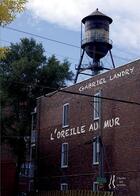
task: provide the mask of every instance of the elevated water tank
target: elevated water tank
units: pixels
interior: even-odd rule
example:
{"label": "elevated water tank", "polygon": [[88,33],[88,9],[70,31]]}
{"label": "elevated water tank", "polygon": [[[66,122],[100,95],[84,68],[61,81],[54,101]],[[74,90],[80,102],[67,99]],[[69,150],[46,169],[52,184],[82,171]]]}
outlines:
{"label": "elevated water tank", "polygon": [[109,26],[112,22],[112,19],[109,17],[98,11],[98,9],[96,9],[96,11],[82,19],[82,22],[85,26],[85,31],[84,38],[82,41],[81,47],[86,51],[87,55],[93,59],[93,62],[99,62],[101,58],[103,58],[112,47],[112,44],[109,38]]}

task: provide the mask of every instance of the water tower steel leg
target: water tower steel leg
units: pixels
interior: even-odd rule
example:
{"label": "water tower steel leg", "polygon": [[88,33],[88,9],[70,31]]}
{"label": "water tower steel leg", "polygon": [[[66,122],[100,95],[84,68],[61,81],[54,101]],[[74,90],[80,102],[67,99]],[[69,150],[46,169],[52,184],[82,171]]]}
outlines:
{"label": "water tower steel leg", "polygon": [[81,55],[80,59],[77,70],[76,76],[74,80],[74,83],[76,83],[78,78],[78,76],[80,72],[81,65],[83,58],[85,50],[83,50]]}
{"label": "water tower steel leg", "polygon": [[115,67],[115,66],[112,54],[111,50],[109,50],[110,56],[112,61],[113,67],[114,69]]}

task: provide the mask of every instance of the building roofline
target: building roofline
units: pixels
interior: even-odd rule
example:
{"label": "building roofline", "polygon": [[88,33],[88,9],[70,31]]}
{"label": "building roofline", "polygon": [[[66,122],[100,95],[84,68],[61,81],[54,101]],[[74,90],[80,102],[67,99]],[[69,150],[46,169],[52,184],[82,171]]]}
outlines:
{"label": "building roofline", "polygon": [[[139,59],[132,61],[126,64],[121,65],[115,68],[105,72],[100,73],[97,75],[91,77],[91,78],[78,82],[80,83],[73,84],[70,86],[62,88],[64,90],[72,87],[80,84],[89,80],[94,79],[94,78],[102,75],[106,73],[108,73],[113,70],[116,70],[123,67],[124,66],[132,64],[138,61],[140,61],[140,59]],[[49,93],[36,98],[37,100],[43,97],[47,97],[52,96],[52,95],[57,93],[59,91],[57,90],[54,91]]]}

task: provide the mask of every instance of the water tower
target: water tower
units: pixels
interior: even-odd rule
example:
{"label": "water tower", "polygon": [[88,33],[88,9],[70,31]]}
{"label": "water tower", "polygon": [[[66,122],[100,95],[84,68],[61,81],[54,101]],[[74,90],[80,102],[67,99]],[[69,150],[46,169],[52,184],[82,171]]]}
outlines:
{"label": "water tower", "polygon": [[[86,70],[90,70],[92,71],[92,75],[96,75],[96,74],[100,73],[100,71],[104,69],[109,70],[111,70],[102,66],[100,62],[100,59],[104,57],[108,52],[109,50],[113,66],[114,68],[114,62],[113,60],[111,51],[112,47],[112,43],[110,39],[109,38],[109,26],[112,22],[112,19],[109,17],[98,11],[98,9],[96,9],[96,11],[82,19],[81,24],[81,55],[79,63],[77,69],[76,77],[74,82],[76,83],[78,78],[78,75],[81,74],[90,75],[82,72]],[[83,58],[85,52],[91,59],[92,57],[92,63],[83,67],[81,66]],[[82,30],[82,25],[83,23],[85,28],[84,31],[84,37],[83,39]]]}

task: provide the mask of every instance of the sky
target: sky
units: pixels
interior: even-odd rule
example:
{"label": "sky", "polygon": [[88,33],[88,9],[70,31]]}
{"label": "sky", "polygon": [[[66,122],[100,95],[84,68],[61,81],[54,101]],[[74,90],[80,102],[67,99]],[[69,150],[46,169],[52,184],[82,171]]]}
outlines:
{"label": "sky", "polygon": [[[41,42],[46,52],[47,58],[53,54],[62,62],[65,57],[70,61],[72,70],[75,74],[75,67],[78,63],[80,59],[81,19],[90,14],[98,8],[101,12],[107,15],[113,19],[113,22],[110,26],[110,38],[113,42],[113,46],[112,51],[114,61],[116,67],[121,65],[126,64],[139,58],[140,56],[140,37],[139,39],[140,31],[140,14],[139,10],[140,6],[140,1],[138,0],[81,0],[29,0],[26,6],[26,10],[21,14],[17,15],[16,20],[4,28],[0,27],[0,44],[3,46],[7,46],[11,43],[19,42],[21,38],[27,37],[29,38],[33,37],[37,42]],[[105,67],[112,67],[111,60],[109,54],[101,60]],[[15,31],[18,30],[34,34],[41,36],[46,37],[46,39],[41,38],[21,32]],[[87,64],[92,60],[85,54],[83,61],[84,64]],[[53,41],[47,40],[50,39],[76,46],[76,47],[70,46],[60,43]],[[6,27],[14,28],[16,30],[9,29]]]}

